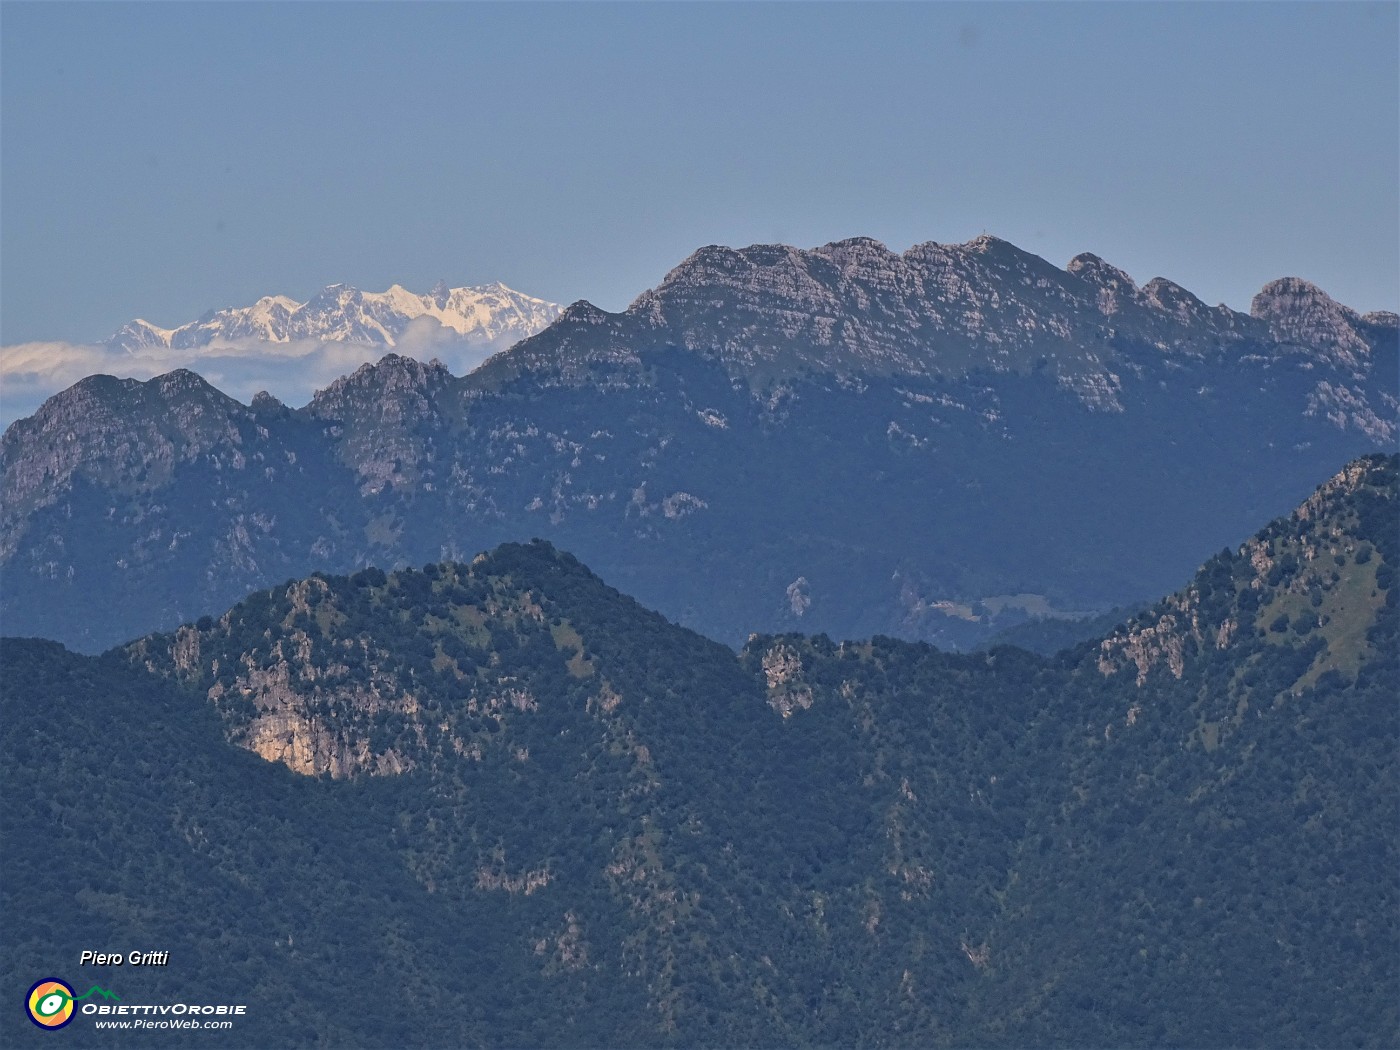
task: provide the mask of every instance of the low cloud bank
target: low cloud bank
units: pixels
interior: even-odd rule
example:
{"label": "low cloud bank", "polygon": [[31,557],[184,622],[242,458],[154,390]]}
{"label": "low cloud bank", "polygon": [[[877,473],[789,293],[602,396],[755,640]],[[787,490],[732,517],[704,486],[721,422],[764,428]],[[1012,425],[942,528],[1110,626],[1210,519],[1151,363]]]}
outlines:
{"label": "low cloud bank", "polygon": [[428,318],[428,324],[412,323],[393,349],[375,344],[322,341],[275,343],[252,341],[188,349],[155,348],[133,354],[103,346],[57,342],[36,342],[0,347],[0,429],[7,428],[14,420],[33,414],[45,400],[89,375],[104,374],[143,381],[179,368],[191,369],[223,392],[247,405],[258,391],[265,390],[290,406],[300,406],[337,378],[393,352],[425,361],[437,357],[457,376],[469,372],[502,346],[495,343],[463,340]]}

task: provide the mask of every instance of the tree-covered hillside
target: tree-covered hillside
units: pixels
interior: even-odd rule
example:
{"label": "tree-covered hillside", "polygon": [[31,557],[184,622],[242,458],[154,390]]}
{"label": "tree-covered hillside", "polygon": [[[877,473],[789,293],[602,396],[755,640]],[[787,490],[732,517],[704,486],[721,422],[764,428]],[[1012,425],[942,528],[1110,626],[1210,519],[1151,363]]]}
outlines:
{"label": "tree-covered hillside", "polygon": [[[962,655],[880,637],[856,643],[793,635],[754,637],[739,655],[650,613],[544,542],[502,547],[471,562],[305,579],[256,593],[226,613],[91,659],[36,641],[4,642],[2,756],[4,983],[22,989],[45,974],[102,980],[127,997],[215,995],[250,1003],[227,1045],[1115,1045],[1390,1046],[1400,1037],[1400,906],[1397,871],[1397,457],[1355,461],[1294,513],[1205,565],[1187,587],[1097,640],[1048,658],[1010,647]],[[81,949],[170,949],[166,970],[78,970]],[[46,1037],[15,1014],[4,1038]]]}

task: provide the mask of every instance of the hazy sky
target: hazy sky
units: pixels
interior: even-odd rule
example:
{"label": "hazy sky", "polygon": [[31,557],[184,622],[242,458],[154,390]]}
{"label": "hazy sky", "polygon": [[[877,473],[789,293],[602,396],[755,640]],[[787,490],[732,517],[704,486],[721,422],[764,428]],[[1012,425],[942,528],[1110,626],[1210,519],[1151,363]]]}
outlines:
{"label": "hazy sky", "polygon": [[810,246],[860,233],[901,249],[922,240],[965,241],[986,229],[1060,264],[1090,249],[1144,281],[1159,274],[1241,310],[1267,279],[1300,274],[1360,310],[1400,306],[1400,71],[1396,4],[685,5],[5,4],[0,9],[0,342],[99,339],[135,315],[169,326],[276,291],[302,298],[336,280],[374,289],[501,281],[536,296],[619,309],[699,245],[780,241]]}

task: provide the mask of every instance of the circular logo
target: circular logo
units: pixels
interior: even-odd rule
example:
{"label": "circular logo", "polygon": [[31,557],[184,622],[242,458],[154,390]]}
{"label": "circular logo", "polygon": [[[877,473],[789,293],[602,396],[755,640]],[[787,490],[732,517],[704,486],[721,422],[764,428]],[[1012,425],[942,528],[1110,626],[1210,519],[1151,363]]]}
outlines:
{"label": "circular logo", "polygon": [[70,1023],[74,1014],[74,991],[67,983],[55,978],[48,978],[35,983],[28,992],[26,999],[27,1012],[32,1022],[44,1029],[58,1029]]}

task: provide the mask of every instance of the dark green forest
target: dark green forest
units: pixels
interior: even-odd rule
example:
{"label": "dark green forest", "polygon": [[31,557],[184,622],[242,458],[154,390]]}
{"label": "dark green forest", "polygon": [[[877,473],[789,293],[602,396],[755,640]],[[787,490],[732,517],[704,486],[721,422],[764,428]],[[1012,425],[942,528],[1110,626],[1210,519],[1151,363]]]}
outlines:
{"label": "dark green forest", "polygon": [[[38,640],[4,640],[0,726],[2,984],[15,1002],[43,975],[111,987],[127,1002],[247,1002],[248,1013],[230,1032],[111,1033],[111,1043],[253,1046],[1393,1046],[1400,1041],[1400,779],[1397,775],[1397,456],[1356,460],[1291,515],[1210,560],[1183,589],[1094,638],[1047,656],[1009,645],[961,654],[882,637],[753,636],[739,654],[640,607],[548,543],[508,544],[470,562],[304,579],[255,593],[224,614],[90,658]],[[85,1017],[60,1036],[38,1031],[17,1008],[0,1021],[0,1042],[103,1043]],[[170,950],[167,968],[78,967],[81,950]]]}

